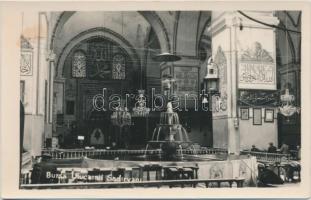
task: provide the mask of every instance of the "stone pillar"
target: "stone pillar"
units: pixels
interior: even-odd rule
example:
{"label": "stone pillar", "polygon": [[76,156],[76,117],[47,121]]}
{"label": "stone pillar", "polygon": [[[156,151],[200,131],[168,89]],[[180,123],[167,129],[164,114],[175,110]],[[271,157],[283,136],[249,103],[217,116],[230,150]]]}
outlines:
{"label": "stone pillar", "polygon": [[[48,117],[48,121],[49,123],[53,123],[54,111],[53,104],[54,106],[54,100],[53,102],[54,97],[53,93],[54,87],[53,89],[54,82],[55,60],[55,55],[53,51],[50,51],[48,54],[47,59],[49,62],[49,75],[48,79],[49,85],[49,92],[48,99],[49,105],[48,103],[49,108]],[[53,124],[52,126],[53,132],[56,127]]]}
{"label": "stone pillar", "polygon": [[[219,82],[219,89],[220,95],[212,96],[213,114],[213,141],[214,147],[221,148],[227,148],[229,153],[238,155],[240,151],[240,134],[238,97],[240,89],[247,90],[257,89],[262,90],[276,90],[276,74],[275,55],[276,49],[275,44],[276,42],[274,29],[251,20],[245,17],[240,13],[236,11],[218,12],[212,12],[212,20],[209,29],[209,34],[212,40],[212,54],[214,61],[218,66]],[[253,18],[262,22],[275,25],[278,24],[277,18],[273,16],[273,12],[243,12]],[[263,69],[265,75],[270,74],[269,81],[262,80],[255,76],[255,80],[247,80],[247,77],[252,77],[252,73],[255,73],[257,69]],[[263,62],[264,57],[268,57],[268,64],[260,66]],[[247,69],[243,66],[242,60],[250,63]],[[249,131],[252,129],[251,124]]]}

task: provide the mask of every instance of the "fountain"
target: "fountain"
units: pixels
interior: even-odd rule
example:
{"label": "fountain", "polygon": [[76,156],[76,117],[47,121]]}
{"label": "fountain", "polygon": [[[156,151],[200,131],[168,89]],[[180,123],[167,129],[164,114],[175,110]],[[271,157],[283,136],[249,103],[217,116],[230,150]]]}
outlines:
{"label": "fountain", "polygon": [[146,147],[145,156],[147,156],[147,149],[157,148],[161,150],[161,155],[160,155],[163,160],[183,160],[183,155],[182,151],[190,146],[191,142],[189,139],[187,132],[184,127],[180,124],[178,115],[175,111],[174,113],[171,102],[167,103],[167,111],[160,113],[160,121],[154,130],[152,136],[151,140],[147,143]]}

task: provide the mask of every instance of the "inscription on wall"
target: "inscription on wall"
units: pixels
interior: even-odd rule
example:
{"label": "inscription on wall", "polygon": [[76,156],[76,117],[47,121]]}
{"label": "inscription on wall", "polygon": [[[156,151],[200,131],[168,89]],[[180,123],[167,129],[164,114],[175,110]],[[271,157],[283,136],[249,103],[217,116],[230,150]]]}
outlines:
{"label": "inscription on wall", "polygon": [[198,67],[187,67],[175,66],[174,69],[174,78],[176,82],[175,87],[175,94],[179,96],[179,97],[183,99],[187,93],[187,95],[193,94],[197,95],[198,91]]}
{"label": "inscription on wall", "polygon": [[25,38],[22,35],[21,37],[21,48],[20,73],[23,76],[31,76],[33,72],[33,48],[29,41]]}
{"label": "inscription on wall", "polygon": [[248,49],[244,51],[240,58],[239,64],[238,75],[238,83],[239,89],[255,89],[272,90],[276,90],[276,66],[275,59],[273,59],[269,52],[262,48],[261,44],[259,42],[255,42],[252,48]]}

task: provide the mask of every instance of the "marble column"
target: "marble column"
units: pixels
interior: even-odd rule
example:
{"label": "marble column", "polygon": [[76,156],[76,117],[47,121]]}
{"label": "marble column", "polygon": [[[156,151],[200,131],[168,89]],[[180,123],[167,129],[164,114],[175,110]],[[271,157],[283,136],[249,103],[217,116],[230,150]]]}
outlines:
{"label": "marble column", "polygon": [[[238,99],[239,89],[248,90],[256,89],[265,90],[275,90],[276,88],[275,42],[275,33],[274,28],[258,23],[247,18],[237,11],[216,12],[212,12],[212,21],[208,31],[212,41],[212,54],[214,62],[218,65],[219,83],[219,89],[220,95],[213,96],[212,100],[213,108],[213,141],[214,147],[221,148],[227,148],[229,153],[238,155],[240,151],[240,144],[241,138]],[[248,80],[244,77],[245,73],[252,71],[255,68],[260,69],[253,65],[261,64],[264,56],[268,57],[267,65],[259,66],[270,74],[269,81],[261,80]],[[273,12],[268,12],[242,12],[255,19],[265,23],[277,25],[279,20],[273,16]],[[251,63],[248,69],[243,65],[242,60]],[[250,126],[248,131],[252,131],[252,126]]]}

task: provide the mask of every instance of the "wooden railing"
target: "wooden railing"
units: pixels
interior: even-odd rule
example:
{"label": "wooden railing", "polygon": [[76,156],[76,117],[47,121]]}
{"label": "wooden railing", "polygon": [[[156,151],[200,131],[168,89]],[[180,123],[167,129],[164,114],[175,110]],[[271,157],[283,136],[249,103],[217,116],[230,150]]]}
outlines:
{"label": "wooden railing", "polygon": [[291,159],[291,155],[289,154],[272,153],[264,152],[246,151],[241,151],[241,155],[248,155],[255,156],[257,160],[257,161],[264,162],[278,162],[287,161]]}
{"label": "wooden railing", "polygon": [[217,154],[228,154],[228,151],[226,149],[214,148],[203,148],[205,147],[198,149],[183,149],[182,152],[184,154],[190,154],[194,155],[193,154],[197,155],[212,154],[212,155]]}

